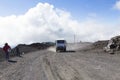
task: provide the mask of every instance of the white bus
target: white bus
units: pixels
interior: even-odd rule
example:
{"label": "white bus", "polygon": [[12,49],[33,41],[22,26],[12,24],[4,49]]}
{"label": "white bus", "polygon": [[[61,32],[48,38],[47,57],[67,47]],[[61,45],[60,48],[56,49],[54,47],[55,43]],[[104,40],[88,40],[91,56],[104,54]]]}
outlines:
{"label": "white bus", "polygon": [[66,51],[66,40],[57,40],[55,41],[56,45],[56,52],[61,51]]}

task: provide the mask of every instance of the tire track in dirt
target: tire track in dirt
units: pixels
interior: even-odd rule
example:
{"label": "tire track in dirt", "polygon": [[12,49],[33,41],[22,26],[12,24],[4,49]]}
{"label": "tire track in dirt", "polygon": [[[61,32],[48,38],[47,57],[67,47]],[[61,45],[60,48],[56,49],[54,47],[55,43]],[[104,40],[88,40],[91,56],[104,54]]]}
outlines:
{"label": "tire track in dirt", "polygon": [[78,73],[78,71],[74,69],[74,68],[67,64],[63,58],[63,55],[61,55],[54,53],[49,53],[51,54],[47,54],[44,58],[44,65],[43,63],[44,66],[43,67],[46,74],[49,80],[84,80],[82,76]]}

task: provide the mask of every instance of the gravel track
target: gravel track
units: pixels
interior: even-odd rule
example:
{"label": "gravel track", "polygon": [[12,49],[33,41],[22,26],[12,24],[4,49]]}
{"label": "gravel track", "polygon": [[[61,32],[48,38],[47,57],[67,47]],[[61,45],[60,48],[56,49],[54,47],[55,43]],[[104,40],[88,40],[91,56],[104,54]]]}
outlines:
{"label": "gravel track", "polygon": [[[96,52],[91,51],[83,52],[78,51],[74,52],[69,52],[71,51],[65,52],[60,52],[56,53],[54,49],[53,51],[54,48],[52,48],[48,50],[44,50],[28,53],[30,54],[25,54],[24,53],[23,58],[15,57],[11,59],[17,61],[17,63],[12,63],[4,61],[5,62],[0,62],[0,80],[120,80],[120,54],[110,55],[110,54],[94,51]],[[72,45],[72,46],[69,45],[70,48],[74,47],[74,51],[75,50],[75,46]],[[77,49],[79,49],[78,46],[77,44]],[[81,45],[79,43],[80,47],[81,49]],[[83,44],[82,45],[83,47]]]}

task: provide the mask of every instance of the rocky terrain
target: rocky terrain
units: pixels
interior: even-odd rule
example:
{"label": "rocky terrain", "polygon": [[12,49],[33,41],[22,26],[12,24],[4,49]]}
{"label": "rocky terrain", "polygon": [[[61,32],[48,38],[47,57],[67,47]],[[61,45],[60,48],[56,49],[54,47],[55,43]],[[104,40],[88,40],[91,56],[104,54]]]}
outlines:
{"label": "rocky terrain", "polygon": [[29,45],[18,45],[20,49],[21,52],[30,53],[28,54],[23,54],[22,57],[12,57],[9,59],[13,62],[1,61],[0,62],[0,80],[120,80],[120,55],[118,50],[115,55],[112,54],[112,55],[106,52],[104,52],[103,47],[108,46],[106,45],[110,42],[107,40],[103,41],[98,41],[94,43],[84,42],[77,43],[73,44],[74,43],[67,44],[67,51],[65,52],[56,52],[55,47],[51,46],[53,47],[48,46],[44,48],[39,46],[38,45],[42,45],[38,43],[37,46],[34,44],[27,46]]}
{"label": "rocky terrain", "polygon": [[[12,57],[16,56],[17,51],[16,53],[16,47],[18,47],[21,54],[23,53],[27,54],[25,53],[35,52],[33,51],[43,50],[48,48],[55,45],[53,44],[55,43],[49,42],[45,42],[43,43],[39,43],[25,44],[20,44],[15,47],[11,50],[10,56]],[[5,54],[2,48],[0,48],[0,61],[3,61],[4,59]]]}

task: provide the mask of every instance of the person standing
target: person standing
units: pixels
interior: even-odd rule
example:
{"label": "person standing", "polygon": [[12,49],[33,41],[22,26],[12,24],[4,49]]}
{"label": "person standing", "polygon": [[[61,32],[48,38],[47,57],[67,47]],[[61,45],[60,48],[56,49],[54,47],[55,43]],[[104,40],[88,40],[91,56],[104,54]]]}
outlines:
{"label": "person standing", "polygon": [[16,47],[16,52],[18,57],[22,57],[20,54],[20,52],[19,47]]}
{"label": "person standing", "polygon": [[3,48],[3,49],[5,53],[5,57],[8,62],[9,60],[9,55],[11,48],[8,44],[9,43],[5,43],[5,44]]}

